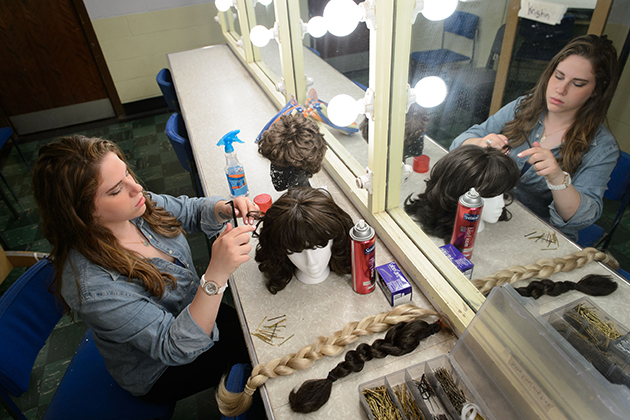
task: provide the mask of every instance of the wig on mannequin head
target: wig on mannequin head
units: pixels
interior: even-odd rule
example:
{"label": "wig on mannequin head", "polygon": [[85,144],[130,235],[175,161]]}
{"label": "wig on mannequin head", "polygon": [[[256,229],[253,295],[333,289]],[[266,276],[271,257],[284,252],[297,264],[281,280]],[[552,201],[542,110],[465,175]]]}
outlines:
{"label": "wig on mannequin head", "polygon": [[271,162],[271,175],[274,188],[278,191],[282,191],[288,188],[302,186],[310,186],[308,179],[321,170],[322,162],[327,149],[326,143],[315,122],[306,118],[300,114],[284,115],[262,134],[261,140],[258,144],[258,152]]}
{"label": "wig on mannequin head", "polygon": [[274,294],[285,288],[293,276],[295,267],[286,255],[328,245],[329,239],[333,239],[330,267],[333,272],[340,274],[351,274],[351,265],[349,232],[353,225],[351,217],[337,205],[326,190],[303,187],[290,189],[272,204],[261,219],[262,223],[255,258],[259,265],[259,270],[266,275],[268,291]]}
{"label": "wig on mannequin head", "polygon": [[[482,197],[493,197],[507,193],[515,187],[520,177],[520,173],[515,162],[501,151],[490,147],[483,148],[475,145],[463,145],[447,154],[436,163],[431,171],[430,178],[426,180],[426,190],[414,199],[409,195],[405,201],[404,207],[406,212],[421,224],[423,230],[428,234],[443,238],[446,244],[451,237],[457,210],[459,197],[474,187]],[[499,220],[509,220],[511,214],[506,210]]]}
{"label": "wig on mannequin head", "polygon": [[[414,102],[410,107],[406,114],[404,138],[403,160],[409,157],[413,157],[422,155],[424,143],[424,134],[431,118],[427,110]],[[367,143],[369,136],[369,125],[366,117],[361,123],[359,128],[364,139]]]}

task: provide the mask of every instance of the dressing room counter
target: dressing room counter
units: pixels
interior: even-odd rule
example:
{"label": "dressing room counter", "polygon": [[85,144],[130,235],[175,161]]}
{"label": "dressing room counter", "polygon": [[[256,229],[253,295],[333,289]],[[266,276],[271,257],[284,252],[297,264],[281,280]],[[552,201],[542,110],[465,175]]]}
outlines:
{"label": "dressing room counter", "polygon": [[[282,194],[273,189],[269,173],[269,162],[258,154],[254,140],[264,126],[278,111],[238,59],[226,45],[220,45],[194,50],[169,54],[168,59],[204,189],[209,195],[216,194],[230,197],[227,182],[224,172],[225,162],[223,148],[215,146],[222,136],[232,130],[240,129],[239,137],[246,144],[234,143],[235,150],[245,169],[251,198],[261,193],[269,193],[274,201]],[[285,289],[273,296],[265,287],[263,274],[259,270],[252,250],[249,261],[236,270],[230,285],[243,327],[253,363],[263,363],[295,352],[305,346],[313,343],[318,336],[329,336],[349,323],[382,312],[390,312],[392,308],[378,287],[369,295],[359,295],[352,290],[350,275],[340,276],[332,273],[326,281],[317,285],[304,285],[294,278]],[[311,418],[367,418],[360,405],[358,385],[431,358],[448,353],[456,341],[455,337],[445,332],[441,332],[421,342],[417,350],[405,356],[376,359],[366,363],[364,369],[336,382],[329,402],[317,412],[306,415],[293,414],[288,404],[289,391],[307,380],[324,378],[340,362],[347,351],[353,349],[360,343],[370,343],[384,335],[383,333],[363,337],[336,356],[320,359],[311,367],[288,376],[270,379],[260,388],[268,417],[280,419]],[[311,186],[328,189],[336,203],[346,211],[356,224],[361,216],[328,174],[322,170],[311,179]],[[280,335],[284,338],[268,343],[250,334],[276,317],[286,318],[285,326]],[[393,257],[377,237],[376,246],[377,266],[392,261]],[[413,303],[422,308],[433,309],[414,283],[413,288]],[[252,238],[252,247],[257,245],[256,239]],[[426,320],[431,323],[437,318],[431,317]]]}

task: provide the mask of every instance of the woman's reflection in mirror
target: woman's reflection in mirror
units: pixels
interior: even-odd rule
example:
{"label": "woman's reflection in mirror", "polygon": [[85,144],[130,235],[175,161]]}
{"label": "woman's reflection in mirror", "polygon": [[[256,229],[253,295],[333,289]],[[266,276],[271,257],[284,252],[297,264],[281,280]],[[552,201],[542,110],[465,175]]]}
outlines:
{"label": "woman's reflection in mirror", "polygon": [[282,115],[269,129],[264,132],[258,145],[258,152],[271,162],[270,171],[272,182],[276,191],[283,191],[289,188],[298,187],[310,187],[309,178],[321,170],[323,159],[327,149],[326,143],[315,122],[306,118],[300,114],[293,115]]}
{"label": "woman's reflection in mirror", "polygon": [[[431,119],[427,110],[414,102],[410,107],[406,114],[404,138],[403,161],[410,157],[414,157],[422,155],[424,146],[424,134]],[[369,140],[369,127],[368,120],[366,117],[360,125],[359,129],[366,142]]]}
{"label": "woman's reflection in mirror", "polygon": [[509,155],[517,164],[522,175],[514,193],[515,197],[540,217],[563,232],[570,239],[577,240],[578,232],[598,220],[603,209],[603,195],[619,154],[619,149],[616,140],[604,124],[618,81],[618,63],[616,50],[606,36],[586,35],[572,40],[551,60],[532,91],[505,106],[482,124],[473,126],[454,140],[449,149],[455,149],[462,145],[489,146],[505,152],[506,145],[512,149]]}
{"label": "woman's reflection in mirror", "polygon": [[[441,158],[432,168],[429,179],[426,180],[426,190],[413,199],[411,194],[405,199],[404,208],[407,213],[420,224],[425,233],[442,238],[445,243],[450,242],[457,210],[459,197],[467,191],[474,187],[481,196],[490,198],[509,193],[516,185],[520,176],[518,168],[514,161],[500,150],[490,147],[483,148],[472,145],[467,145],[458,148]],[[512,214],[504,207],[499,220],[509,220]]]}

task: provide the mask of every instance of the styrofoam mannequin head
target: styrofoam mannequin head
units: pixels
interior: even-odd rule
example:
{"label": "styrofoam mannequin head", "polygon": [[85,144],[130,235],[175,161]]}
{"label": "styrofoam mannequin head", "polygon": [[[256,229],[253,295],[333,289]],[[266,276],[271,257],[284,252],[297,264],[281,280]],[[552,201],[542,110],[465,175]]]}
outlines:
{"label": "styrofoam mannequin head", "polygon": [[484,204],[482,211],[478,228],[478,232],[482,231],[485,226],[485,223],[495,223],[498,221],[502,214],[505,206],[504,195],[502,194],[497,196],[489,198],[484,198],[482,197]]}
{"label": "styrofoam mannequin head", "polygon": [[316,284],[324,281],[330,273],[329,261],[332,255],[332,246],[333,240],[331,239],[326,246],[312,249],[303,250],[302,252],[289,254],[288,258],[296,266],[295,274],[296,278],[303,283],[308,284]]}

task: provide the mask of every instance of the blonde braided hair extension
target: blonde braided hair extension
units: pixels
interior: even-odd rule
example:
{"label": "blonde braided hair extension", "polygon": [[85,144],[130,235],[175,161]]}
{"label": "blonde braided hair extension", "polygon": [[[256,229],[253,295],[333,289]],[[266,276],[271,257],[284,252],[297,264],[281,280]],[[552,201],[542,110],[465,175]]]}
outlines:
{"label": "blonde braided hair extension", "polygon": [[590,262],[595,261],[600,261],[615,270],[619,267],[618,262],[611,255],[592,247],[588,247],[563,257],[549,258],[541,259],[532,264],[521,266],[513,266],[480,279],[473,280],[472,283],[485,295],[493,288],[507,283],[511,284],[519,280],[523,280],[535,277],[542,278],[546,278],[559,271],[568,272],[581,267]]}
{"label": "blonde braided hair extension", "polygon": [[225,388],[225,377],[223,377],[216,394],[217,401],[220,412],[225,416],[234,417],[244,412],[251,406],[253,392],[270,378],[292,375],[296,370],[303,370],[309,368],[315,361],[327,356],[334,356],[342,352],[345,346],[356,341],[359,337],[384,331],[399,323],[419,319],[439,314],[432,310],[420,308],[412,304],[405,304],[396,307],[391,311],[369,316],[358,322],[349,322],[342,330],[334,332],[330,337],[320,336],[311,344],[303,347],[297,352],[255,366],[246,384],[243,393],[232,393]]}

